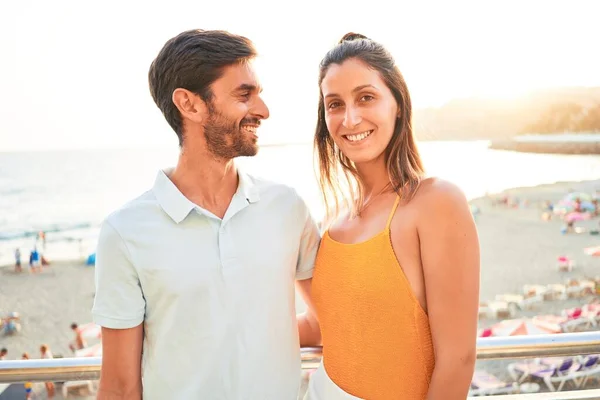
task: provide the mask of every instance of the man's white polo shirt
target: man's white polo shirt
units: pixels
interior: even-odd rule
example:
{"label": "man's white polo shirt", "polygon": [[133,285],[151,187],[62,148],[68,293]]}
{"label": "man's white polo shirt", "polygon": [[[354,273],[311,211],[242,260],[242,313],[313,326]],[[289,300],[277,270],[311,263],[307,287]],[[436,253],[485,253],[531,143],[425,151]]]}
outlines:
{"label": "man's white polo shirt", "polygon": [[144,400],[203,399],[296,400],[300,381],[300,359],[295,304],[295,280],[311,278],[320,237],[317,228],[305,204],[293,189],[283,185],[260,180],[239,172],[239,186],[222,220],[191,202],[177,189],[164,172],[160,171],[152,189],[107,217],[102,226],[96,256],[96,294],[93,309],[94,321],[101,326],[117,329],[133,328],[143,322],[145,330],[142,365]]}

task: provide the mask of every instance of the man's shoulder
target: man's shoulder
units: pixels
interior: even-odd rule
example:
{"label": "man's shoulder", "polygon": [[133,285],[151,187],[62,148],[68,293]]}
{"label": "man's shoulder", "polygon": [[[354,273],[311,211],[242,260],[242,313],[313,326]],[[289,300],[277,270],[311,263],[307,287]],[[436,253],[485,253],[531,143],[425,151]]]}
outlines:
{"label": "man's shoulder", "polygon": [[288,201],[292,203],[302,202],[302,199],[295,188],[287,184],[257,176],[252,174],[246,174],[253,185],[258,191],[261,198],[271,199],[275,199],[279,201]]}
{"label": "man's shoulder", "polygon": [[129,225],[133,222],[150,218],[155,214],[159,207],[157,200],[152,190],[148,190],[139,196],[128,201],[108,214],[104,220],[118,230]]}

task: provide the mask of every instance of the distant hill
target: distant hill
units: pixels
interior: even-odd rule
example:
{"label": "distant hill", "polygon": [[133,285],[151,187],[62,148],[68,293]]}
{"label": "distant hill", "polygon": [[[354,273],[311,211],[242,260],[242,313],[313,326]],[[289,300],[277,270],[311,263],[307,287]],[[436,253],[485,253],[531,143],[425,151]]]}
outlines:
{"label": "distant hill", "polygon": [[453,100],[438,108],[415,109],[413,121],[415,133],[420,140],[442,140],[507,139],[519,134],[530,133],[598,132],[600,132],[600,87],[588,88],[561,88],[538,91],[513,99],[490,99],[470,98]]}

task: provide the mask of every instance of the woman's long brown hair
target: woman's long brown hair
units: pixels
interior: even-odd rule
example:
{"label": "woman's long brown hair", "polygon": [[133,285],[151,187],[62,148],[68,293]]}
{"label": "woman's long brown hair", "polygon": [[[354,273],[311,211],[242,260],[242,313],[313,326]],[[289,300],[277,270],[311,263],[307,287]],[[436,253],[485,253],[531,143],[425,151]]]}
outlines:
{"label": "woman's long brown hair", "polygon": [[[346,60],[356,58],[378,72],[387,86],[393,94],[399,108],[399,113],[391,140],[385,151],[385,160],[391,188],[405,200],[410,200],[414,195],[425,173],[411,126],[412,108],[409,92],[404,79],[390,53],[380,44],[359,34],[347,33],[338,44],[326,54],[320,64],[319,89],[330,65],[341,64]],[[316,131],[314,140],[315,152],[318,158],[319,172],[319,182],[327,213],[326,220],[330,221],[339,214],[343,203],[349,207],[353,217],[359,215],[365,200],[364,186],[353,162],[340,151],[328,131],[325,120],[325,110],[323,94],[320,90]]]}

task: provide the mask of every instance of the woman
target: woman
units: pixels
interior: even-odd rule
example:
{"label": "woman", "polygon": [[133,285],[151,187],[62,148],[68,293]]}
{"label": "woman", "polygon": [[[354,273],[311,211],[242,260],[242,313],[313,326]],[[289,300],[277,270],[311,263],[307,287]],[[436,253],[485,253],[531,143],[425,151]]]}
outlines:
{"label": "woman", "polygon": [[[41,359],[52,359],[54,358],[52,353],[48,345],[44,344],[43,343],[40,347],[40,351]],[[53,382],[45,382],[45,386],[47,393],[47,399],[53,399],[55,394],[55,386]]]}
{"label": "woman", "polygon": [[320,65],[320,95],[315,143],[319,161],[321,187],[332,222],[324,233],[316,262],[312,285],[313,322],[320,325],[323,347],[323,362],[311,378],[307,399],[463,399],[467,397],[476,357],[476,339],[479,287],[479,246],[475,225],[464,195],[456,186],[443,180],[426,176],[411,128],[411,102],[407,86],[392,57],[382,45],[361,35],[350,33],[326,54]]}

